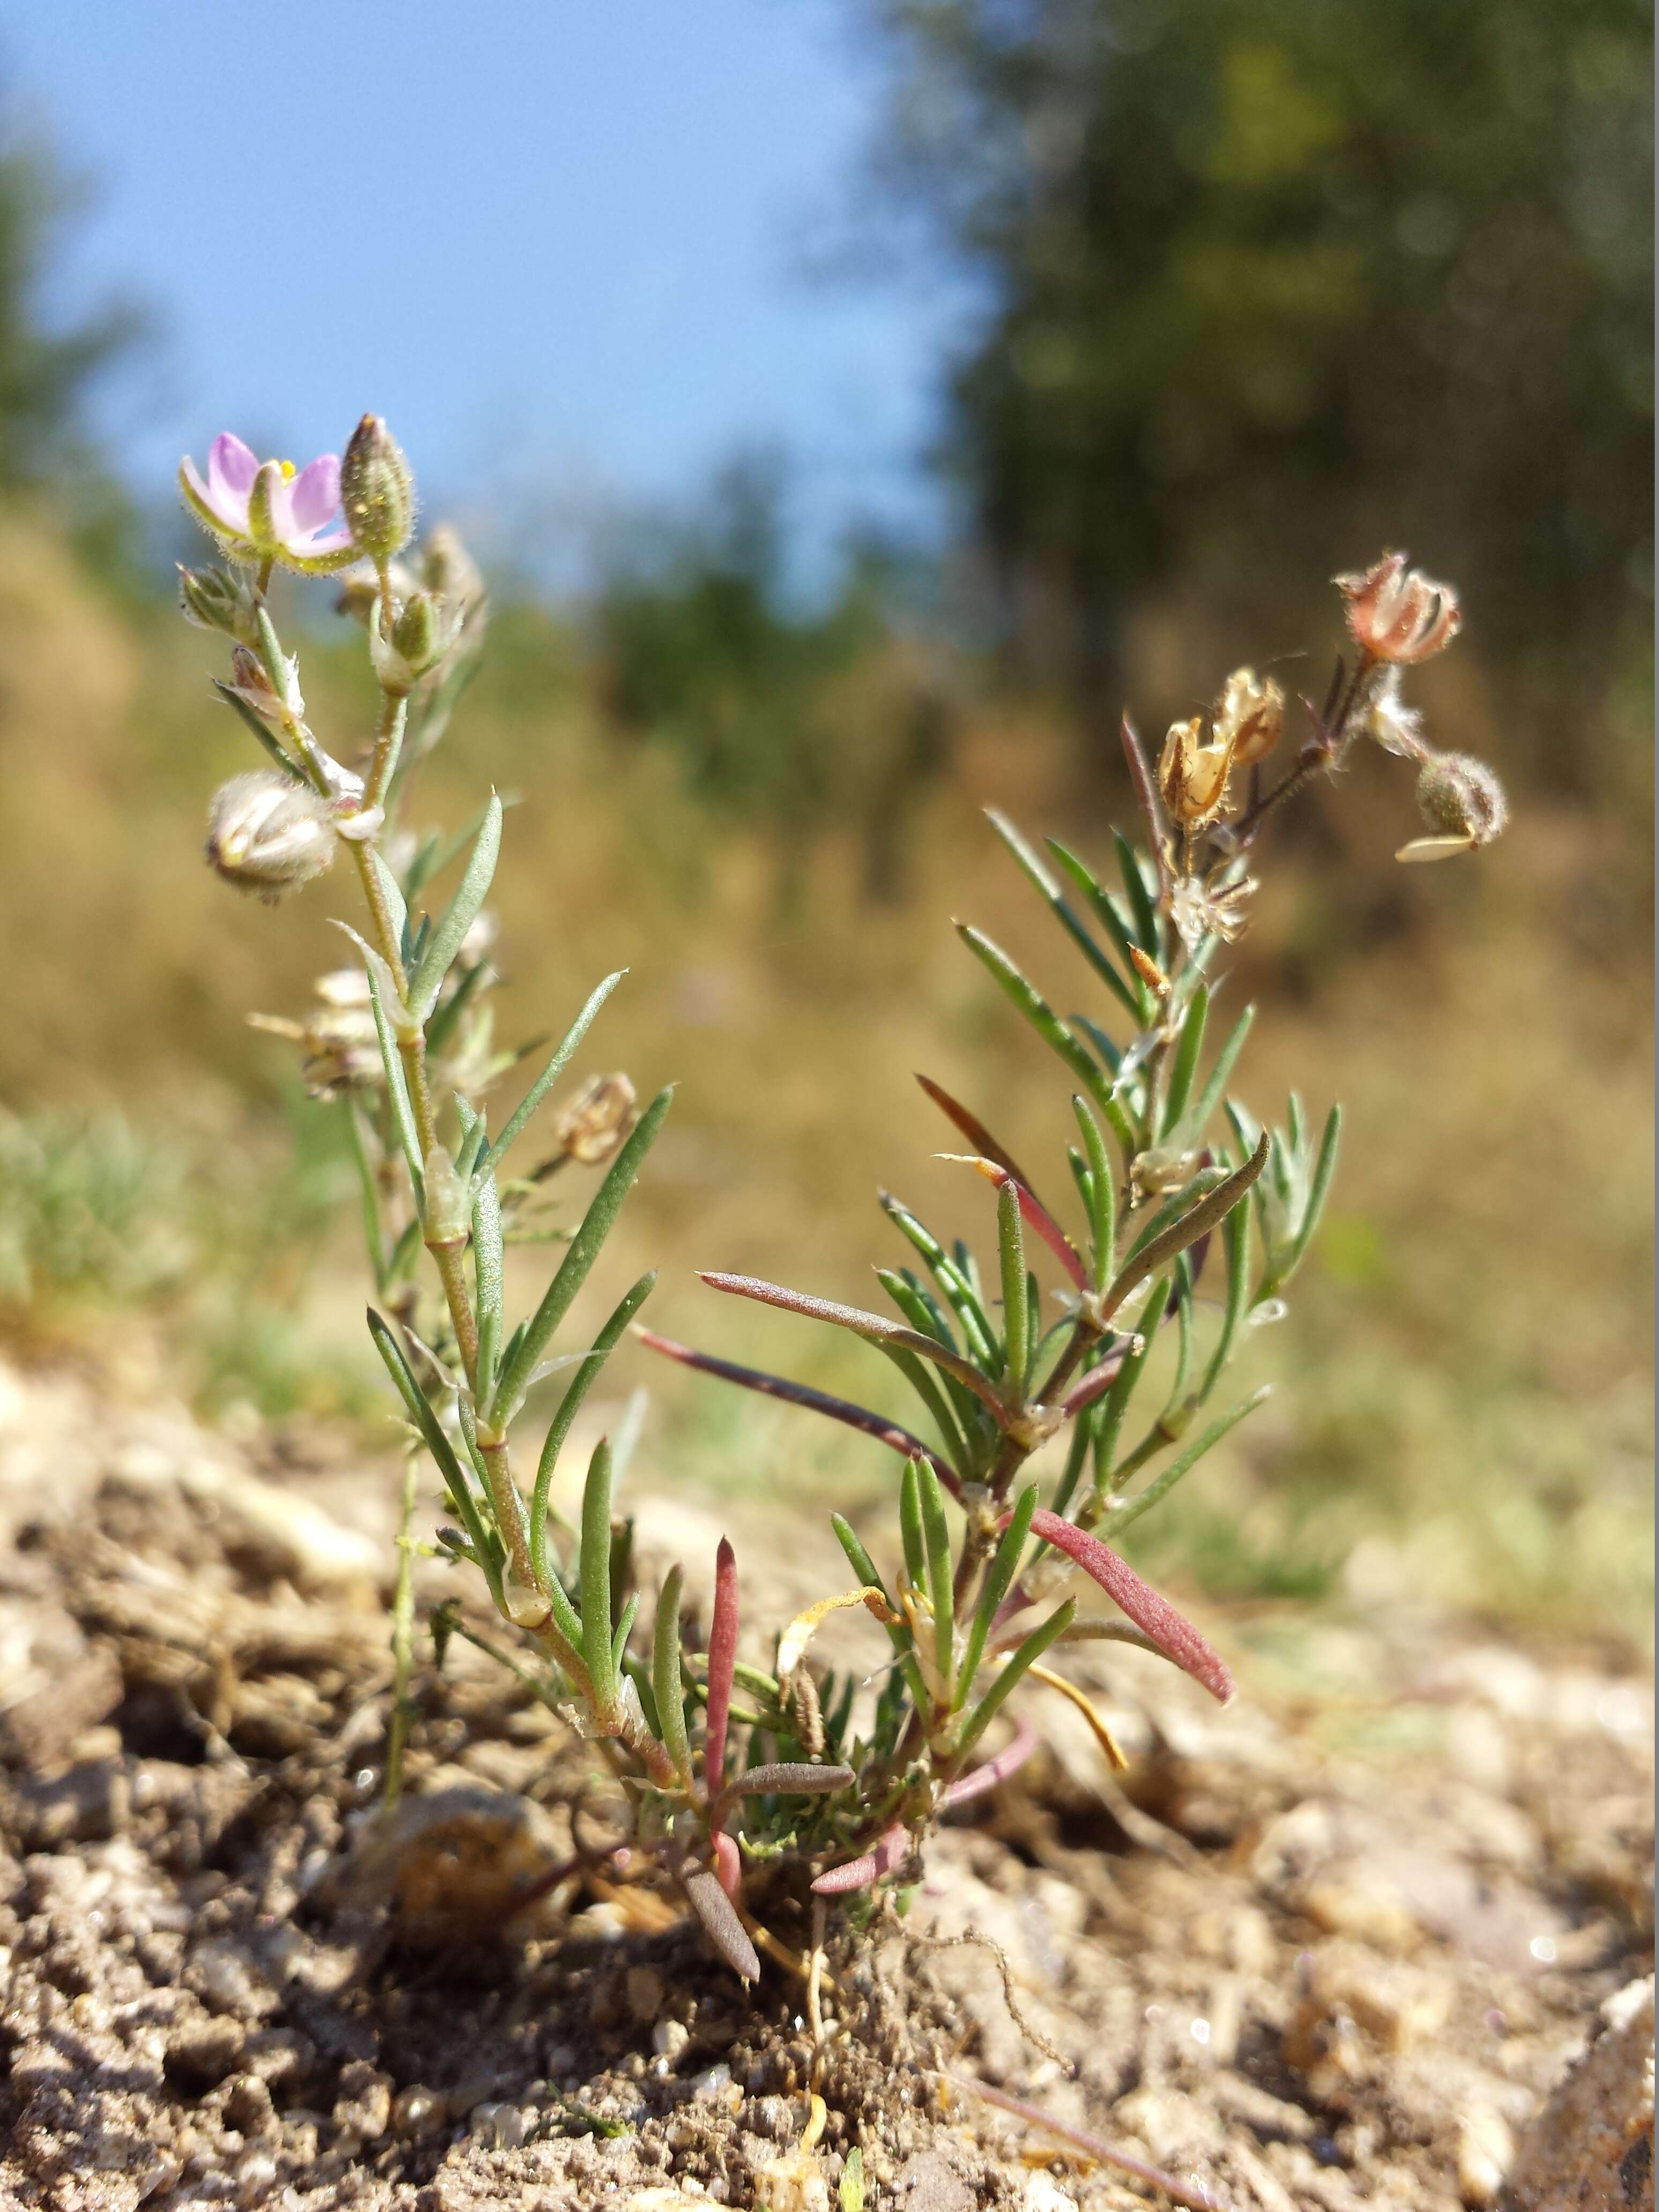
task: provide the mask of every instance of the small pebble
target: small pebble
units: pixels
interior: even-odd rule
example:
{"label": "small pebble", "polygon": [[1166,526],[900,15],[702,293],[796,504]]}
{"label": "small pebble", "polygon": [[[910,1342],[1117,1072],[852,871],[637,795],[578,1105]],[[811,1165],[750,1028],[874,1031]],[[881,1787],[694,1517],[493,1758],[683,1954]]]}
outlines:
{"label": "small pebble", "polygon": [[1458,2191],[1464,2204],[1477,2210],[1496,2202],[1514,2154],[1514,2141],[1508,2125],[1498,2113],[1486,2107],[1472,2106],[1466,2112],[1460,2131],[1457,2152]]}
{"label": "small pebble", "polygon": [[653,2028],[652,2037],[653,2046],[657,2054],[672,2064],[678,2060],[690,2041],[690,2031],[683,2022],[672,2019],[659,2019]]}
{"label": "small pebble", "polygon": [[446,2101],[439,2094],[418,2083],[404,2089],[396,2099],[392,2110],[392,2125],[399,2135],[416,2140],[433,2134],[443,2126],[447,2118]]}
{"label": "small pebble", "polygon": [[665,1995],[665,1987],[661,1973],[650,1966],[635,1966],[629,1969],[626,1978],[626,1992],[629,2008],[635,2021],[642,2026],[656,2021],[661,2012]]}
{"label": "small pebble", "polygon": [[484,2143],[496,2148],[508,2149],[520,2148],[528,2138],[531,2125],[524,2111],[517,2106],[503,2103],[483,2103],[474,2107],[468,2118],[471,2132]]}

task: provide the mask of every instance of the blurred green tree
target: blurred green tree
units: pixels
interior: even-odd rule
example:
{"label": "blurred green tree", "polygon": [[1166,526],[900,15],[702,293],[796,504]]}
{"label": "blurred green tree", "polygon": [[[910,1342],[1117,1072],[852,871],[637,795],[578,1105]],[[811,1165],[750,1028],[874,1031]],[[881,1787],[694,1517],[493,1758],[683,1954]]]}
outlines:
{"label": "blurred green tree", "polygon": [[817,830],[851,823],[862,835],[864,890],[878,901],[898,895],[900,832],[915,800],[945,759],[949,709],[926,656],[901,638],[891,617],[902,564],[874,545],[852,549],[830,590],[814,605],[789,590],[784,466],[775,456],[749,453],[728,464],[687,521],[642,533],[640,545],[615,562],[598,599],[597,634],[602,703],[619,731],[665,745],[676,756],[689,787],[717,812],[765,824],[777,842],[780,896],[786,902],[799,878],[799,855]]}
{"label": "blurred green tree", "polygon": [[40,486],[58,475],[84,473],[92,464],[84,424],[84,405],[94,380],[130,346],[137,333],[141,319],[130,307],[114,306],[67,328],[52,327],[43,301],[44,283],[61,250],[62,234],[82,200],[43,148],[8,136],[0,139],[0,495]]}
{"label": "blurred green tree", "polygon": [[[893,102],[877,167],[901,208],[920,211],[985,289],[986,311],[952,366],[947,442],[1015,648],[1028,664],[1062,671],[1102,720],[1115,717],[1127,623],[1152,593],[1191,582],[1241,621],[1285,623],[1291,575],[1329,573],[1398,541],[1464,587],[1475,636],[1529,692],[1540,736],[1570,687],[1630,672],[1650,602],[1650,11],[1643,0],[866,0],[892,63]],[[1588,775],[1585,748],[1547,728],[1553,775]],[[1599,702],[1576,693],[1577,732]]]}

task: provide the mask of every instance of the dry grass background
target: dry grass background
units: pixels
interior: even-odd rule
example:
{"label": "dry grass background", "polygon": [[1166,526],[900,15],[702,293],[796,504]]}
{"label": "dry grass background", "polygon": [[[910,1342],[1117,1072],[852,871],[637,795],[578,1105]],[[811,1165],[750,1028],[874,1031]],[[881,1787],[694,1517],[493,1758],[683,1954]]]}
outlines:
{"label": "dry grass background", "polygon": [[[1351,1121],[1328,1224],[1285,1323],[1266,1333],[1247,1364],[1279,1379],[1278,1395],[1147,1524],[1139,1555],[1165,1574],[1258,1602],[1311,1594],[1428,1597],[1592,1633],[1640,1634],[1649,1601],[1650,1084],[1642,772],[1591,813],[1519,795],[1514,833],[1477,866],[1401,872],[1387,858],[1413,826],[1408,783],[1378,758],[1329,790],[1278,858],[1258,928],[1234,963],[1228,1001],[1261,1009],[1241,1092],[1270,1115],[1293,1082],[1317,1109],[1340,1096]],[[889,1372],[873,1352],[702,1291],[691,1269],[729,1265],[868,1303],[870,1265],[894,1255],[872,1190],[889,1184],[939,1224],[988,1237],[989,1206],[930,1157],[946,1136],[910,1078],[925,1068],[979,1109],[1020,1155],[1059,1158],[1067,1092],[950,931],[959,911],[1006,942],[1061,1006],[1092,1006],[1085,975],[978,817],[986,803],[1101,849],[1110,777],[1085,790],[1056,717],[985,693],[965,705],[950,769],[918,811],[899,903],[867,904],[854,840],[832,828],[789,857],[701,813],[659,753],[619,747],[600,722],[570,635],[549,616],[508,617],[423,799],[434,819],[459,822],[487,779],[515,792],[497,901],[508,1035],[557,1030],[608,967],[629,967],[587,1062],[679,1085],[674,1115],[582,1310],[657,1262],[656,1325],[720,1351],[888,1403]],[[207,794],[246,762],[245,736],[207,691],[210,641],[106,597],[41,522],[15,515],[0,525],[0,909],[8,951],[0,1098],[20,1116],[0,1146],[0,1258],[9,1247],[13,1334],[97,1358],[219,1411],[378,1419],[340,1172],[325,1124],[285,1101],[283,1048],[244,1027],[246,1010],[298,1011],[312,975],[341,957],[328,916],[350,911],[349,880],[330,878],[281,914],[232,897],[198,859]],[[654,1391],[648,1452],[694,1486],[878,1495],[891,1474],[878,1449],[634,1356],[617,1378]],[[1472,651],[1429,672],[1436,732],[1504,762]],[[1148,720],[1214,684],[1232,655],[1194,635],[1185,674],[1164,626],[1143,640]],[[325,636],[304,658],[307,693],[325,735],[369,708],[353,649]],[[109,1234],[82,1267],[58,1267],[38,1201],[41,1131],[62,1156],[59,1221],[104,1207]],[[118,1109],[131,1136],[103,1132],[88,1170],[83,1121]],[[298,1111],[299,1168],[283,1123]]]}

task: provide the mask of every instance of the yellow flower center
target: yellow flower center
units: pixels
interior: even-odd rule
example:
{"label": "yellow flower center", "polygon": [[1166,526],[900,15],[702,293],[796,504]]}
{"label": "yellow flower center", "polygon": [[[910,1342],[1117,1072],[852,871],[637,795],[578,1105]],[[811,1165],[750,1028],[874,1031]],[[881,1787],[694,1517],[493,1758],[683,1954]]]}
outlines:
{"label": "yellow flower center", "polygon": [[298,474],[295,465],[291,460],[284,459],[278,464],[284,480],[292,480]]}

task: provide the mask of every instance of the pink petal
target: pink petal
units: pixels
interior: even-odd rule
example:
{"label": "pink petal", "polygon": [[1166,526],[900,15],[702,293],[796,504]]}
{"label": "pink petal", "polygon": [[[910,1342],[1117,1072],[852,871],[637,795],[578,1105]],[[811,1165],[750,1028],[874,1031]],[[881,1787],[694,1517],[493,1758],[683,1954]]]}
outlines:
{"label": "pink petal", "polygon": [[303,557],[327,555],[345,548],[352,543],[349,528],[343,521],[326,527],[288,536],[283,542],[291,552]]}
{"label": "pink petal", "polygon": [[270,498],[271,532],[276,543],[285,545],[296,535],[292,510],[292,480],[279,476],[272,485]]}
{"label": "pink petal", "polygon": [[210,452],[208,469],[209,495],[216,510],[231,518],[240,517],[245,522],[248,495],[259,465],[258,459],[244,442],[228,432],[216,438]]}
{"label": "pink petal", "polygon": [[295,529],[301,533],[316,532],[336,513],[340,502],[340,460],[335,454],[325,454],[312,461],[294,480],[290,488]]}
{"label": "pink petal", "polygon": [[224,500],[216,496],[210,483],[204,482],[191,458],[182,459],[180,471],[196,498],[218,521],[227,532],[234,536],[245,536],[246,532],[246,500],[242,499],[239,511],[234,500],[227,508]]}

